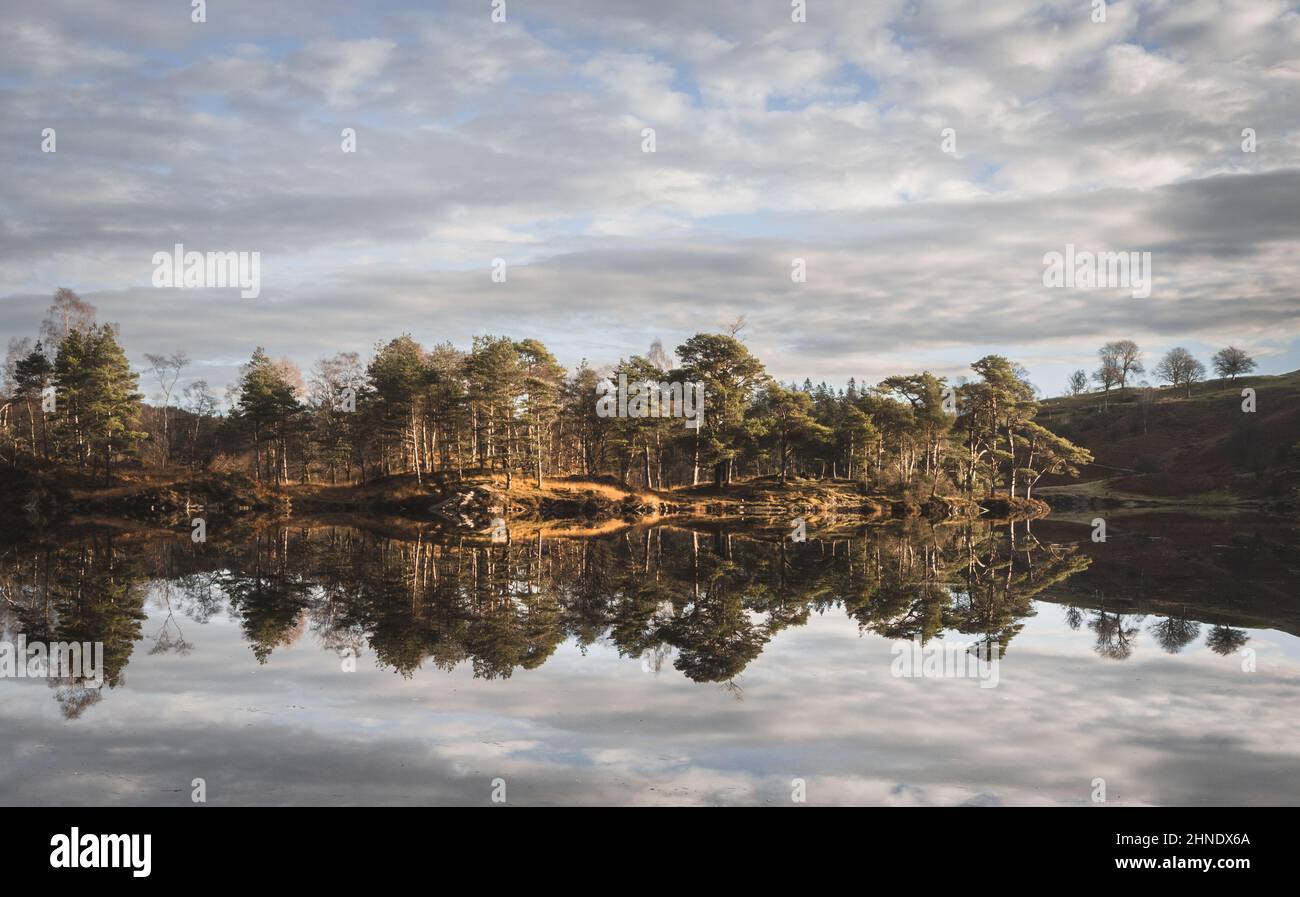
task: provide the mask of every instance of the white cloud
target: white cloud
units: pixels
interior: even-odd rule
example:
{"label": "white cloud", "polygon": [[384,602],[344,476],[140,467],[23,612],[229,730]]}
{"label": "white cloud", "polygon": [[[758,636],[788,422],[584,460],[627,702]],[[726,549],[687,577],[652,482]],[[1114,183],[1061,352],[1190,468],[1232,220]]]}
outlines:
{"label": "white cloud", "polygon": [[[1160,339],[1270,336],[1293,346],[1298,326],[1284,312],[1300,270],[1281,221],[1297,206],[1300,106],[1294,57],[1300,19],[1288,3],[1134,1],[1112,5],[1102,26],[1078,3],[816,3],[805,25],[788,22],[788,9],[713,4],[576,1],[543,9],[513,9],[508,26],[456,8],[293,17],[235,3],[204,26],[186,27],[157,9],[112,2],[92,16],[60,1],[16,11],[0,45],[13,84],[0,98],[7,168],[0,201],[5,223],[0,265],[0,321],[8,334],[29,332],[55,286],[74,285],[121,323],[131,353],[202,343],[210,357],[239,357],[261,333],[285,333],[287,354],[368,348],[374,339],[412,327],[412,311],[444,310],[431,340],[512,324],[562,347],[570,363],[609,343],[608,332],[660,334],[668,341],[744,310],[756,349],[801,366],[780,376],[859,374],[883,349],[905,343],[918,366],[959,346],[1038,355],[1044,346],[1123,331]],[[146,290],[151,253],[180,240],[192,246],[262,250],[269,300],[252,308],[186,295],[184,318],[168,319],[176,299]],[[1036,285],[1041,254],[1066,242],[1156,251],[1160,293],[1144,307],[1092,295],[1044,295]],[[537,293],[482,294],[477,273],[496,255],[510,255],[513,285],[535,284]],[[787,273],[794,254],[811,259],[808,285],[792,294]],[[39,154],[38,135],[46,125],[59,129],[59,153]],[[358,128],[358,153],[339,152],[340,128]],[[1241,153],[1241,128],[1258,130],[1259,152]],[[656,127],[658,152],[641,153],[641,127]],[[958,153],[940,152],[942,128],[956,129]],[[365,328],[351,327],[355,306],[369,309]],[[311,325],[269,330],[294,315]],[[137,19],[132,30],[114,24],[113,13]]]}

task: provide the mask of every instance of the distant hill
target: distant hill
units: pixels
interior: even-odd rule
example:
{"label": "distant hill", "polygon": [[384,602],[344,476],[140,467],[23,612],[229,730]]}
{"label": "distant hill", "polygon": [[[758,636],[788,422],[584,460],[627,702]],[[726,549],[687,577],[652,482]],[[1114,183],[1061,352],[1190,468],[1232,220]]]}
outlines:
{"label": "distant hill", "polygon": [[[1217,504],[1246,503],[1284,508],[1295,505],[1300,487],[1300,370],[1283,375],[1240,377],[1233,383],[1218,379],[1193,386],[1191,395],[1174,388],[1112,390],[1108,398],[1098,392],[1044,400],[1038,421],[1091,451],[1095,459],[1079,480],[1044,479],[1043,497],[1055,505],[1067,505],[1070,498],[1104,501],[1127,498]],[[1243,411],[1242,389],[1255,389],[1256,411]]]}

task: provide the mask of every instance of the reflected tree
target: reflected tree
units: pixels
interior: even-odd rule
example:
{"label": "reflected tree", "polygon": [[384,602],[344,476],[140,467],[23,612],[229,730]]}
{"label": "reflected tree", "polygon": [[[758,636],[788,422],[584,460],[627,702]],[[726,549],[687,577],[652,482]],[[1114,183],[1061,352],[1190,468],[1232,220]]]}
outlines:
{"label": "reflected tree", "polygon": [[1206,646],[1215,653],[1224,656],[1232,655],[1245,646],[1249,639],[1249,635],[1243,630],[1215,624],[1209,631],[1206,638]]}
{"label": "reflected tree", "polygon": [[1198,623],[1182,618],[1175,618],[1171,617],[1157,621],[1150,627],[1150,631],[1162,649],[1170,654],[1176,654],[1199,637],[1201,627]]}

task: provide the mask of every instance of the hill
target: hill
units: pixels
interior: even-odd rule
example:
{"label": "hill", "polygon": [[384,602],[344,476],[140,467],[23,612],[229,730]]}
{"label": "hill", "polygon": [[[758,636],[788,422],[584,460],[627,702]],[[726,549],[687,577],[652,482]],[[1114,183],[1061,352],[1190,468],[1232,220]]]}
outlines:
{"label": "hill", "polygon": [[[1093,393],[1044,400],[1038,419],[1047,427],[1091,451],[1095,459],[1076,481],[1045,479],[1038,492],[1055,507],[1112,503],[1153,504],[1165,503],[1266,506],[1282,510],[1295,507],[1300,486],[1300,370],[1283,375],[1240,377],[1234,382],[1215,380],[1193,386],[1191,395],[1171,388],[1126,389],[1109,394]],[[1243,389],[1255,390],[1255,412],[1243,411]]]}

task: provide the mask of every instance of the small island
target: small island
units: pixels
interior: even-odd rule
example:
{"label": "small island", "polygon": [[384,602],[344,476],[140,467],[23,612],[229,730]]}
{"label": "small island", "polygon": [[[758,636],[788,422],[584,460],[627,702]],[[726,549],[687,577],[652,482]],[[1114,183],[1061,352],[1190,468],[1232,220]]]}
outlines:
{"label": "small island", "polygon": [[[741,518],[771,522],[910,518],[1010,520],[1045,516],[1054,504],[1068,509],[1187,503],[1288,511],[1295,493],[1297,374],[1248,379],[1269,392],[1265,417],[1236,409],[1249,359],[1236,358],[1216,386],[1177,367],[1178,391],[1128,387],[1141,353],[1129,340],[1106,344],[1092,393],[1081,370],[1068,396],[1042,400],[1026,369],[999,354],[978,358],[955,383],[924,370],[868,384],[780,383],[736,332],[695,334],[669,355],[660,343],[605,368],[564,368],[539,340],[482,335],[465,350],[443,342],[428,349],[408,333],[376,346],[369,360],[347,351],[319,360],[308,373],[258,346],[221,402],[202,379],[175,389],[189,362],[185,352],[148,356],[144,375],[130,365],[117,326],[96,322],[95,309],[65,288],[56,294],[38,341],[15,341],[8,359],[8,394],[0,412],[0,492],[20,513],[6,524],[18,534],[78,517],[113,518],[188,529],[198,517],[215,530],[236,517],[345,513],[395,516],[487,536],[502,525],[598,532],[662,518]],[[145,403],[142,378],[152,381],[158,401]]]}

